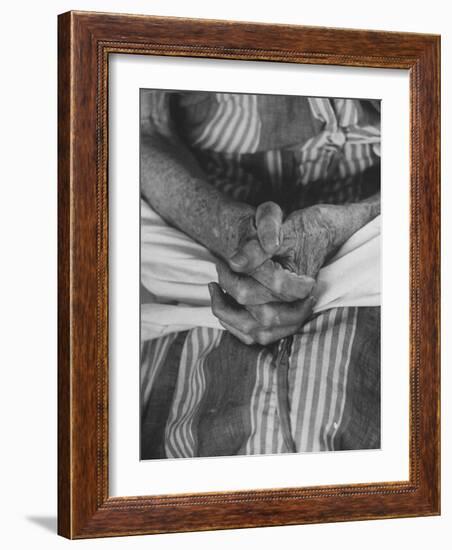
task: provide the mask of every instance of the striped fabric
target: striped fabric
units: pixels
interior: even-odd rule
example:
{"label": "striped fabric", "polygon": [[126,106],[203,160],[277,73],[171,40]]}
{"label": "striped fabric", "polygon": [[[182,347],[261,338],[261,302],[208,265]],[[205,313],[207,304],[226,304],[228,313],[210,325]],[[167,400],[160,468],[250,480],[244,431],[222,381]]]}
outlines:
{"label": "striped fabric", "polygon": [[140,380],[141,396],[142,402],[148,403],[153,384],[158,372],[164,363],[169,349],[176,336],[176,332],[158,339],[153,346],[147,346],[142,343],[141,352],[141,363]]}
{"label": "striped fabric", "polygon": [[363,172],[343,178],[331,178],[320,183],[315,181],[305,185],[298,180],[299,172],[294,170],[294,155],[292,151],[273,150],[268,152],[249,155],[222,154],[211,151],[195,151],[196,156],[203,167],[209,182],[227,196],[256,206],[268,200],[278,202],[285,211],[290,211],[320,203],[343,204],[359,201],[379,191],[380,173],[379,163],[371,166]]}
{"label": "striped fabric", "polygon": [[195,147],[228,153],[252,153],[256,151],[259,141],[261,125],[257,105],[257,96],[248,94],[215,93],[218,104],[217,110],[214,115],[205,125],[200,135],[191,143]]}
{"label": "striped fabric", "polygon": [[221,338],[221,331],[207,328],[199,328],[189,332],[185,341],[180,360],[180,366],[176,389],[165,434],[167,456],[173,458],[194,456],[196,452],[196,437],[192,428],[194,418],[206,387],[206,381],[204,371],[204,362],[206,357],[218,344]]}
{"label": "striped fabric", "polygon": [[280,188],[284,180],[294,177],[304,186],[316,182],[327,182],[338,178],[343,180],[363,173],[368,169],[379,163],[380,132],[377,127],[370,125],[360,126],[358,123],[359,113],[357,100],[345,99],[308,98],[312,113],[315,118],[322,122],[324,128],[322,132],[300,145],[292,146],[288,149],[293,153],[296,165],[296,175],[288,174],[284,166],[283,158],[288,153],[282,149],[268,151],[265,156],[265,163],[270,179],[274,185]]}
{"label": "striped fabric", "polygon": [[262,192],[262,182],[243,165],[243,155],[231,153],[232,154],[221,154],[210,151],[204,151],[198,155],[201,165],[204,166],[207,178],[212,185],[218,188],[226,195],[236,200],[247,202],[255,202]]}
{"label": "striped fabric", "polygon": [[[277,396],[277,375],[272,349],[259,346],[246,347],[226,332],[199,327],[183,334],[179,354],[167,354],[172,359],[154,369],[148,369],[154,358],[164,356],[175,342],[167,337],[146,342],[142,359],[142,410],[152,417],[159,411],[152,410],[152,395],[162,394],[159,375],[164,379],[164,372],[176,371],[172,387],[165,386],[169,401],[164,427],[164,456],[173,458],[235,454],[272,454],[286,452],[280,421]],[[289,365],[289,397],[292,434],[297,452],[330,451],[345,448],[367,448],[379,446],[379,387],[370,373],[379,373],[379,336],[373,323],[365,321],[379,308],[336,308],[318,315],[303,327],[302,332],[294,337]],[[359,371],[359,363],[364,345],[368,346],[373,341],[369,371],[359,384],[372,379],[373,389],[366,403],[376,403],[364,412],[355,405],[356,395],[362,394],[363,388],[356,383],[357,376],[349,377],[351,366]],[[360,424],[359,433],[346,433],[351,418]],[[151,451],[144,458],[155,458]]]}
{"label": "striped fabric", "polygon": [[[349,99],[307,98],[312,117],[319,121],[323,130],[309,139],[277,149],[269,149],[264,152],[264,163],[268,173],[268,178],[278,187],[285,180],[294,178],[293,163],[283,163],[284,154],[292,154],[296,165],[296,179],[303,185],[319,181],[325,181],[333,177],[346,178],[363,172],[377,163],[379,155],[380,132],[377,126],[369,124],[359,125],[359,118],[361,108],[359,100]],[[216,108],[205,112],[205,120],[194,128],[185,129],[193,148],[228,155],[236,155],[233,164],[241,161],[236,156],[256,153],[261,140],[272,142],[264,134],[269,131],[263,123],[263,118],[268,119],[268,113],[264,114],[261,110],[265,104],[265,97],[249,94],[215,93]],[[280,125],[283,131],[288,121],[281,120]],[[287,99],[282,95],[279,102],[283,102]],[[161,97],[157,102],[157,109],[161,104]],[[300,118],[299,125],[305,124]],[[159,112],[158,121],[163,116]]]}
{"label": "striped fabric", "polygon": [[379,182],[380,153],[379,108],[378,102],[355,100],[206,92],[172,92],[161,90],[141,90],[141,125],[144,130],[151,126],[164,135],[179,134],[198,160],[209,181],[231,198],[257,204],[263,200],[279,200],[284,207],[301,208],[319,202],[340,204],[360,200],[376,192]]}
{"label": "striped fabric", "polygon": [[[294,112],[291,119],[279,120],[279,130],[270,113],[264,111],[268,106],[270,97],[238,94],[213,94],[216,98],[215,107],[205,111],[203,122],[184,130],[187,136],[187,142],[203,167],[209,180],[233,199],[259,203],[264,193],[275,201],[283,192],[288,204],[295,204],[297,208],[306,206],[313,195],[322,202],[344,203],[359,200],[374,192],[373,177],[368,178],[369,170],[380,169],[380,133],[377,115],[365,117],[362,101],[349,99],[305,98],[307,111]],[[294,124],[300,127],[298,142],[287,141],[285,145],[277,148],[271,147],[272,142],[281,144],[285,130],[294,138]],[[306,129],[306,116],[317,122],[318,131],[309,135]],[[272,98],[272,106],[282,105],[289,97]],[[290,110],[273,113],[273,118],[283,114],[288,117]],[[267,149],[262,149],[263,143],[267,144]]]}
{"label": "striped fabric", "polygon": [[260,454],[272,454],[284,452],[284,446],[283,435],[280,428],[277,400],[277,371],[273,364],[274,357],[270,351],[263,349],[257,359],[256,370],[256,380],[254,386],[250,404],[251,430],[247,440],[245,454],[249,455]]}
{"label": "striped fabric", "polygon": [[283,165],[282,153],[278,150],[271,150],[265,153],[265,164],[268,174],[268,176],[272,184],[273,188],[281,189],[283,181],[284,172]]}
{"label": "striped fabric", "polygon": [[291,421],[293,428],[293,436],[300,451],[322,451],[335,449],[334,438],[342,417],[346,392],[348,366],[350,361],[350,353],[356,327],[357,308],[340,308],[327,311],[306,326],[302,336],[296,339],[295,347],[291,356],[289,375],[292,407],[291,412]]}
{"label": "striped fabric", "polygon": [[316,181],[326,180],[338,174],[340,178],[344,178],[362,173],[377,162],[378,155],[373,150],[379,152],[380,136],[379,130],[374,126],[369,125],[362,127],[358,125],[358,109],[356,100],[346,99],[308,98],[314,116],[324,123],[324,130],[318,135],[312,138],[301,147],[299,159],[300,180],[303,185]]}
{"label": "striped fabric", "polygon": [[[342,308],[327,311],[303,327],[302,333],[295,338],[290,360],[289,382],[292,434],[296,448],[300,452],[334,450],[334,435],[340,423],[344,405],[345,391],[351,344],[356,326],[356,308]],[[284,451],[283,437],[280,429],[276,393],[276,369],[271,368],[273,357],[269,351],[262,351],[257,363],[257,376],[251,403],[251,413],[252,431],[248,440],[246,454],[255,454],[276,453]]]}
{"label": "striped fabric", "polygon": [[[379,129],[364,116],[359,100],[312,98],[306,100],[236,94],[184,93],[185,103],[193,116],[188,118],[176,108],[178,131],[186,140],[213,186],[235,199],[256,205],[267,200],[275,200],[287,211],[322,202],[339,204],[359,200],[379,190]],[[287,452],[278,409],[278,377],[272,348],[244,345],[227,332],[203,327],[144,342],[141,358],[141,458],[169,458]],[[293,338],[288,373],[291,433],[297,452],[380,448],[380,377],[379,308],[335,308],[317,315]],[[166,135],[172,131],[171,100],[169,92],[148,91],[146,108],[142,108],[142,117],[152,119],[154,127]],[[291,142],[281,146],[286,136],[291,136]],[[184,127],[186,119],[194,123]]]}

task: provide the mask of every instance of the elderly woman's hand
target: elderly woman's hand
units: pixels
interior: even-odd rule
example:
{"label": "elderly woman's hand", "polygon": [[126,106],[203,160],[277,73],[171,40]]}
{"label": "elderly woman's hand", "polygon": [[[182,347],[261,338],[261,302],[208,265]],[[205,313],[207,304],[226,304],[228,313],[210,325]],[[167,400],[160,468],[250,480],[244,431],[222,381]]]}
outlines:
{"label": "elderly woman's hand", "polygon": [[265,304],[241,306],[231,296],[224,292],[217,283],[210,283],[209,287],[212,303],[212,311],[219,320],[222,326],[247,345],[253,344],[268,345],[280,339],[298,332],[311,314],[315,299],[311,297],[289,303],[283,302],[270,302]]}
{"label": "elderly woman's hand", "polygon": [[[229,261],[229,265],[234,272],[250,275],[264,285],[268,284],[266,267],[270,261],[263,261],[266,253],[270,256],[270,260],[278,264],[281,272],[288,271],[296,276],[299,280],[312,282],[326,258],[335,249],[335,229],[338,217],[346,215],[346,207],[330,205],[316,205],[293,212],[283,221],[283,213],[277,204],[268,201],[256,209],[256,231],[246,243],[241,242],[241,247]],[[309,294],[312,284],[306,286],[305,292]],[[262,250],[264,254],[258,254],[257,250]]]}
{"label": "elderly woman's hand", "polygon": [[256,210],[254,221],[249,220],[246,231],[241,230],[239,245],[227,264],[219,259],[217,269],[219,284],[213,283],[209,285],[213,312],[226,329],[247,345],[255,343],[267,345],[297,332],[311,315],[315,299],[309,295],[315,282],[312,277],[298,274],[292,269],[283,266],[280,255],[283,247],[288,246],[289,232],[284,233],[282,220],[283,216],[281,209],[274,203],[265,203]]}
{"label": "elderly woman's hand", "polygon": [[[327,259],[359,229],[380,213],[379,196],[359,203],[340,205],[319,204],[292,212],[283,222],[283,214],[277,204],[269,202],[262,205],[256,210],[256,233],[228,260],[231,271],[250,276],[272,291],[275,296],[287,294],[287,301],[304,298],[309,294],[319,271]],[[257,256],[256,249],[264,250],[264,254]],[[226,279],[226,287],[221,286],[230,293]],[[269,258],[262,261],[267,253]]]}
{"label": "elderly woman's hand", "polygon": [[293,242],[293,237],[288,231],[284,232],[283,213],[277,204],[269,202],[261,205],[251,213],[247,211],[245,216],[235,220],[233,226],[229,225],[229,229],[224,231],[227,235],[227,252],[222,254],[226,262],[217,261],[217,268],[220,286],[239,303],[249,305],[257,305],[275,301],[290,302],[306,298],[310,293],[315,283],[314,277],[305,274],[284,264],[284,259],[280,254],[286,248],[289,241]]}
{"label": "elderly woman's hand", "polygon": [[268,202],[259,206],[251,217],[249,213],[246,220],[232,230],[235,234],[235,250],[227,259],[227,264],[220,261],[216,264],[220,286],[241,305],[254,306],[275,302],[291,302],[303,300],[309,296],[312,291],[318,271],[334,248],[334,238],[333,227],[328,216],[331,209],[343,208],[324,205],[315,206],[294,212],[283,222],[283,213],[276,203]]}
{"label": "elderly woman's hand", "polygon": [[228,265],[220,261],[217,265],[219,285],[213,283],[209,285],[212,301],[212,309],[222,325],[246,344],[257,343],[265,345],[297,332],[310,316],[315,300],[310,295],[313,289],[318,272],[329,256],[355,232],[379,213],[379,202],[372,201],[343,206],[318,205],[294,212],[288,216],[284,222],[281,210],[275,203],[265,203],[258,208],[255,215],[255,227],[240,242],[240,247],[228,260]]}

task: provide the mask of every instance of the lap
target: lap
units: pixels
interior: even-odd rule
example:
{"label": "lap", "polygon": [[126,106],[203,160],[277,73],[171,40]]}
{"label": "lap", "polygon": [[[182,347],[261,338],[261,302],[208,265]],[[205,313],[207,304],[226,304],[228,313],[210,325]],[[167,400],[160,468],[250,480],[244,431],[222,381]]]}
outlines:
{"label": "lap", "polygon": [[[278,453],[287,452],[278,403],[278,382],[275,347],[247,346],[225,331],[199,327],[146,342],[142,349],[141,382],[141,440],[142,458],[183,457]],[[378,448],[380,444],[380,346],[379,333],[380,311],[378,307],[345,307],[331,309],[314,316],[292,340],[287,369],[287,390],[291,436],[298,452]]]}

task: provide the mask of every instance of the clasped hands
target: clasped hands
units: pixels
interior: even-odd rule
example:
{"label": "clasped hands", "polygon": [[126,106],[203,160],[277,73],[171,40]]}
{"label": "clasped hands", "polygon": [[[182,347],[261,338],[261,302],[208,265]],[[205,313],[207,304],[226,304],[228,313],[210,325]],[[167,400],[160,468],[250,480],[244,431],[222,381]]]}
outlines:
{"label": "clasped hands", "polygon": [[222,326],[247,345],[255,344],[268,345],[280,339],[298,332],[311,315],[315,302],[313,292],[318,272],[333,249],[333,232],[325,205],[314,206],[293,212],[284,220],[282,211],[276,203],[267,202],[245,215],[235,230],[237,234],[237,245],[232,253],[217,261],[218,283],[209,283],[212,310]]}

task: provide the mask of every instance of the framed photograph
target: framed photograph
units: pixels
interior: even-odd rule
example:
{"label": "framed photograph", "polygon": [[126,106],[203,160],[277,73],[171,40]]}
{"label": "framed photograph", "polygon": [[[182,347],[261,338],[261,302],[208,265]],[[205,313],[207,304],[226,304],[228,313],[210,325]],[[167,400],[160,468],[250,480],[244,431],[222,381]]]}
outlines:
{"label": "framed photograph", "polygon": [[67,539],[433,515],[440,514],[439,232],[440,222],[440,38],[433,35],[81,12],[59,15],[58,163],[59,253],[58,390],[58,531]]}

